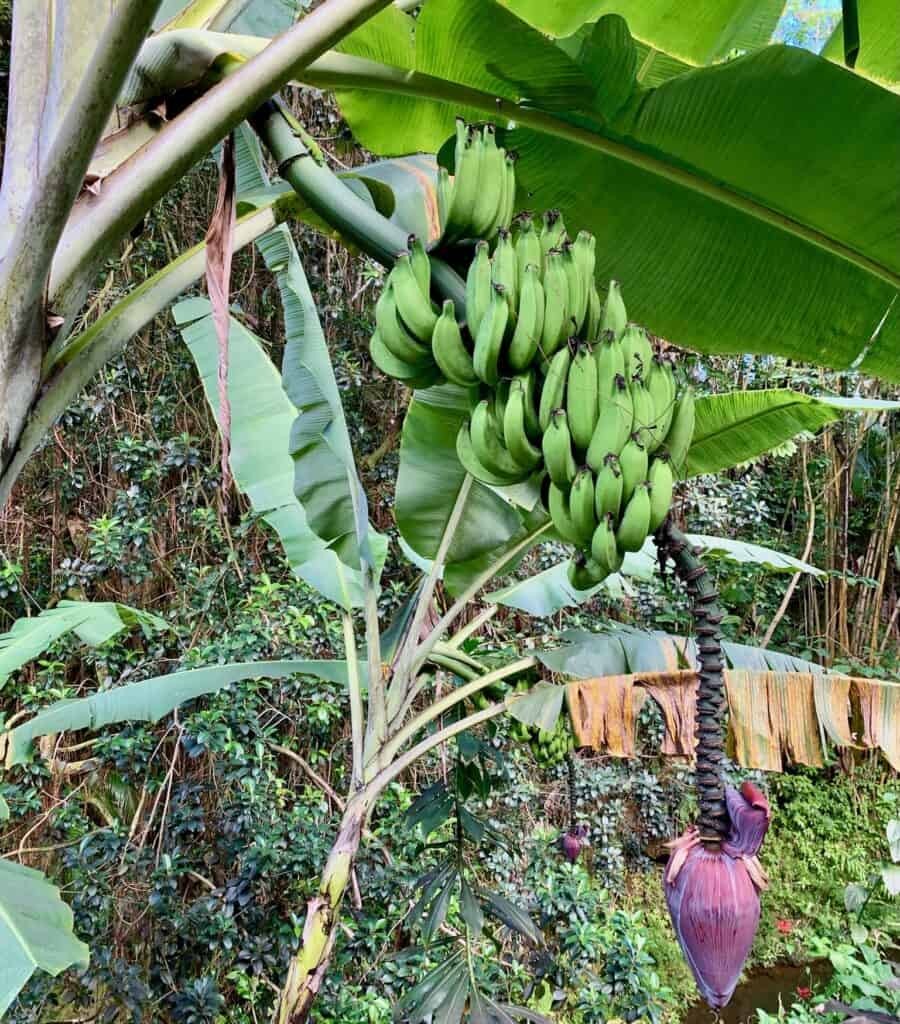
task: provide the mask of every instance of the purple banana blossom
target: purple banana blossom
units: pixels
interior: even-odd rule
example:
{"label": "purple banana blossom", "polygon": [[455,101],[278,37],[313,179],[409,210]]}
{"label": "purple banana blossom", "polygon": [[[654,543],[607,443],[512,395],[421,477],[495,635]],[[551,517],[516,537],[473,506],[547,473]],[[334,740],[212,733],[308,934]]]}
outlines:
{"label": "purple banana blossom", "polygon": [[569,862],[574,864],[578,859],[580,852],[588,833],[588,829],[583,824],[570,829],[560,837],[560,848],[566,858]]}
{"label": "purple banana blossom", "polygon": [[676,935],[704,1000],[713,1008],[722,1008],[730,1000],[756,933],[760,915],[759,893],[768,883],[756,856],[769,823],[770,813],[767,801],[759,789],[746,781],[739,792],[728,786],[725,797],[732,827],[727,840],[720,845],[704,845],[695,827],[691,827],[678,839],[669,844],[671,851],[664,878],[665,895]]}

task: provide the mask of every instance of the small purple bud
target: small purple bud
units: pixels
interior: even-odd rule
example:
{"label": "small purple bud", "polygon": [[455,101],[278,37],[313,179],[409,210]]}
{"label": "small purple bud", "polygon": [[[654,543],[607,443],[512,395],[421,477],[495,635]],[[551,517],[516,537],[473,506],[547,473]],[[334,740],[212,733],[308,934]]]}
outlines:
{"label": "small purple bud", "polygon": [[560,846],[562,851],[569,863],[574,864],[578,858],[583,844],[583,840],[587,831],[584,826],[578,826],[561,835]]}

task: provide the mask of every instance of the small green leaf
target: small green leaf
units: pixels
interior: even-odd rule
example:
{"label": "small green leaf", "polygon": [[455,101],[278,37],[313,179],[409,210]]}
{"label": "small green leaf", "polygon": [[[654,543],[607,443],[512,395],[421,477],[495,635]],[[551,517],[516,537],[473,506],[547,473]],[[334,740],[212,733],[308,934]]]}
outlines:
{"label": "small green leaf", "polygon": [[526,912],[497,893],[486,890],[481,893],[487,903],[489,912],[499,920],[507,927],[523,936],[538,946],[542,946],[544,942],[543,935]]}
{"label": "small green leaf", "polygon": [[896,896],[900,895],[900,864],[884,866],[881,870],[881,878],[888,892],[892,896]]}
{"label": "small green leaf", "polygon": [[866,887],[857,883],[849,883],[844,890],[844,903],[846,910],[850,913],[854,913],[860,910],[865,903],[868,895],[868,891]]}
{"label": "small green leaf", "polygon": [[484,918],[479,900],[465,878],[461,878],[461,885],[460,908],[462,916],[472,935],[476,939],[480,937],[483,926]]}

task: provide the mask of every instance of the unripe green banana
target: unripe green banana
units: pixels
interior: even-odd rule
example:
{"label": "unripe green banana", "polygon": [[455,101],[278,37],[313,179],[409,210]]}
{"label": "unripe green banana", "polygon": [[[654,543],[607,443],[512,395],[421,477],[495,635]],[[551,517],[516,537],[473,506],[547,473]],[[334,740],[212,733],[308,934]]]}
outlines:
{"label": "unripe green banana", "polygon": [[651,393],[640,377],[636,376],[631,381],[630,392],[633,404],[633,432],[640,433],[640,440],[650,454],[657,448],[661,440],[656,423],[656,410]]}
{"label": "unripe green banana", "polygon": [[595,347],[601,335],[602,304],[596,287],[592,280],[589,286],[588,292],[587,309],[583,334]]}
{"label": "unripe green banana", "polygon": [[373,361],[380,371],[388,376],[401,381],[411,388],[427,388],[444,381],[439,368],[433,363],[418,365],[412,365],[396,358],[384,343],[377,328],[370,340],[370,354]]}
{"label": "unripe green banana", "polygon": [[545,311],[540,346],[545,359],[553,354],[567,338],[569,333],[568,292],[568,283],[561,252],[557,249],[551,249],[546,255],[543,283],[545,300]]}
{"label": "unripe green banana", "polygon": [[498,208],[497,217],[485,237],[492,238],[500,228],[509,229],[511,225],[515,208],[516,185],[515,164],[518,159],[518,154],[507,150],[504,157],[504,178],[502,198]]}
{"label": "unripe green banana", "polygon": [[580,535],[574,524],[570,510],[570,504],[568,495],[551,481],[549,485],[548,499],[549,513],[555,529],[562,539],[570,543],[578,545],[582,543]]}
{"label": "unripe green banana", "polygon": [[670,457],[673,473],[677,477],[682,477],[684,473],[687,455],[690,448],[695,426],[695,400],[693,390],[687,389],[681,396],[677,403],[672,423],[664,441],[664,446]]}
{"label": "unripe green banana", "polygon": [[[587,314],[590,297],[590,291],[594,284],[594,276],[596,261],[596,238],[589,232],[582,230],[578,234],[573,245],[573,252],[582,283],[581,302],[576,315],[579,325],[587,325]],[[587,339],[592,342],[596,340],[596,336],[587,334]]]}
{"label": "unripe green banana", "polygon": [[570,350],[566,344],[551,358],[541,391],[539,409],[539,424],[542,432],[546,432],[549,427],[553,411],[562,406],[565,394],[566,384],[571,358]]}
{"label": "unripe green banana", "polygon": [[621,552],[636,552],[641,549],[650,532],[650,524],[651,506],[649,490],[646,480],[638,484],[626,505],[616,532],[616,543]]}
{"label": "unripe green banana", "polygon": [[662,454],[652,460],[649,471],[648,481],[650,485],[650,499],[651,507],[649,527],[650,532],[655,532],[665,519],[671,506],[672,501],[674,480],[670,461],[668,455]]}
{"label": "unripe green banana", "polygon": [[559,210],[552,209],[544,212],[542,220],[542,227],[540,233],[540,241],[542,252],[545,258],[550,250],[560,247],[566,235],[565,226],[562,215]]}
{"label": "unripe green banana", "polygon": [[621,377],[627,381],[625,370],[625,361],[621,343],[616,337],[614,331],[609,330],[601,332],[600,341],[594,346],[594,354],[598,372],[598,380],[601,396],[612,395],[616,390],[616,384],[617,378]]}
{"label": "unripe green banana", "polygon": [[614,519],[611,515],[607,514],[600,519],[592,536],[591,543],[591,554],[595,562],[608,574],[618,572],[622,564],[623,556],[617,544]]}
{"label": "unripe green banana", "polygon": [[597,474],[595,488],[595,513],[598,520],[602,520],[607,515],[611,515],[617,520],[621,509],[623,489],[623,480],[618,458],[615,454],[608,454],[604,460],[604,464]]}
{"label": "unripe green banana", "polygon": [[474,370],[473,360],[463,340],[460,328],[456,320],[454,302],[448,298],[444,303],[441,316],[439,317],[432,336],[432,353],[437,364],[449,382],[468,388],[478,383],[478,378]]}
{"label": "unripe green banana", "polygon": [[430,298],[423,295],[413,269],[409,252],[399,254],[388,278],[392,284],[398,313],[410,332],[421,341],[430,343],[431,336],[437,320]]}
{"label": "unripe green banana", "polygon": [[533,441],[539,442],[542,434],[539,422],[535,371],[533,368],[517,376],[514,380],[521,382],[524,392],[524,405],[525,427],[528,437]]}
{"label": "unripe green banana", "polygon": [[622,337],[622,347],[625,358],[626,378],[630,380],[637,377],[647,382],[652,368],[653,352],[647,332],[640,326],[633,324],[628,324]]}
{"label": "unripe green banana", "polygon": [[504,289],[511,313],[516,313],[518,306],[518,276],[515,251],[510,232],[504,228],[500,228],[497,243],[492,258],[492,283],[501,285]]}
{"label": "unripe green banana", "polygon": [[585,548],[590,544],[597,522],[595,511],[595,486],[593,472],[586,466],[580,469],[576,474],[573,481],[569,497],[569,507],[571,518],[578,536],[578,543]]}
{"label": "unripe green banana", "polygon": [[500,487],[507,486],[520,482],[522,478],[518,471],[515,475],[499,474],[489,469],[481,463],[476,456],[472,445],[469,422],[464,422],[457,435],[456,448],[458,458],[464,469],[476,479],[487,484]]}
{"label": "unripe green banana", "polygon": [[500,379],[495,387],[488,387],[482,386],[481,390],[489,393],[483,396],[487,398],[491,406],[491,411],[501,432],[504,420],[506,407],[510,392],[511,383],[509,379]]}
{"label": "unripe green banana", "polygon": [[652,368],[647,386],[653,400],[655,413],[658,438],[664,439],[668,432],[674,414],[676,394],[676,387],[672,368],[668,361],[655,356],[652,363]]}
{"label": "unripe green banana", "polygon": [[449,217],[453,199],[453,183],[446,167],[441,166],[438,170],[437,193],[440,224],[442,237],[446,237]]}
{"label": "unripe green banana", "polygon": [[496,127],[491,123],[487,123],[482,130],[483,150],[479,172],[479,180],[472,218],[473,235],[486,238],[505,208],[503,204],[505,184],[505,151],[496,144]]}
{"label": "unripe green banana", "polygon": [[457,117],[456,123],[455,176],[453,181],[452,200],[448,214],[444,237],[448,242],[475,235],[472,225],[475,203],[479,189],[480,167],[483,150],[483,145],[480,134],[469,127],[462,118]]}
{"label": "unripe green banana", "polygon": [[527,266],[535,266],[538,270],[539,279],[543,269],[543,254],[539,237],[530,214],[522,213],[517,217],[515,222],[517,229],[515,247],[519,280],[519,289],[523,287],[525,273]]}
{"label": "unripe green banana", "polygon": [[559,408],[553,411],[548,429],[544,433],[542,440],[542,449],[545,462],[551,481],[567,492],[576,473],[576,464],[573,456],[571,438],[565,409]]}
{"label": "unripe green banana", "polygon": [[490,260],[488,241],[481,240],[475,245],[474,256],[468,268],[466,283],[466,322],[471,338],[477,337],[481,322],[490,304],[492,292],[491,283],[492,268]]}
{"label": "unripe green banana", "polygon": [[526,423],[526,391],[521,379],[515,378],[512,382],[504,413],[503,432],[507,448],[514,461],[524,469],[531,470],[540,462],[542,455],[541,449],[534,446],[529,439]]}
{"label": "unripe green banana", "polygon": [[587,450],[591,442],[598,416],[598,386],[596,365],[591,351],[588,345],[582,342],[578,346],[568,373],[566,395],[566,407],[569,426],[575,446],[583,452]]}
{"label": "unripe green banana", "polygon": [[423,297],[430,303],[431,289],[431,274],[430,259],[424,246],[415,234],[409,234],[407,242],[407,246],[410,253],[410,262],[416,279]]}
{"label": "unripe green banana", "polygon": [[524,468],[518,464],[503,444],[500,426],[492,414],[490,403],[483,399],[476,407],[472,414],[470,424],[470,433],[472,449],[479,463],[498,476],[521,480],[527,477],[532,467]]}
{"label": "unripe green banana", "polygon": [[567,310],[571,324],[571,334],[576,335],[581,328],[583,316],[581,315],[583,293],[586,294],[587,282],[582,279],[579,266],[574,253],[574,247],[569,240],[565,239],[561,247],[563,267],[566,274],[568,289]]}
{"label": "unripe green banana", "polygon": [[619,462],[622,475],[623,490],[622,499],[623,503],[627,505],[638,485],[646,480],[648,471],[648,457],[646,449],[641,440],[639,434],[635,432],[619,454]]}
{"label": "unripe green banana", "polygon": [[590,590],[609,575],[593,558],[587,558],[583,552],[578,552],[568,564],[567,571],[569,581],[573,588],[580,591]]}
{"label": "unripe green banana", "polygon": [[502,350],[503,341],[509,317],[509,309],[503,287],[493,284],[491,302],[479,328],[475,341],[473,362],[475,371],[480,379],[490,385],[496,385],[499,379],[499,361]]}
{"label": "unripe green banana", "polygon": [[509,364],[514,371],[523,371],[530,366],[540,343],[543,325],[545,299],[538,266],[530,263],[525,269],[521,281],[517,318],[508,353]]}
{"label": "unripe green banana", "polygon": [[616,378],[617,382],[615,393],[604,401],[600,401],[600,409],[587,452],[587,463],[595,472],[599,472],[609,454],[618,455],[626,444],[633,430],[633,411],[631,395],[624,383],[622,376]]}
{"label": "unripe green banana", "polygon": [[600,321],[600,331],[612,330],[617,339],[621,339],[627,324],[627,314],[618,281],[611,280],[605,301],[602,309]]}
{"label": "unripe green banana", "polygon": [[396,304],[396,294],[390,277],[375,306],[375,315],[376,325],[381,341],[396,359],[420,369],[433,363],[430,347],[422,344],[409,334],[399,317]]}

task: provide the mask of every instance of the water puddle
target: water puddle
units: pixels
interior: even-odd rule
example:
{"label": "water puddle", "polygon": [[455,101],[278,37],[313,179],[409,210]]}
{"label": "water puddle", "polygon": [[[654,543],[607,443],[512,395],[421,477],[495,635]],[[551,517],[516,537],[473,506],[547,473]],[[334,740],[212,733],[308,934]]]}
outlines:
{"label": "water puddle", "polygon": [[[769,1013],[777,1013],[780,1001],[787,1008],[798,998],[797,988],[819,988],[830,976],[832,969],[829,960],[819,960],[804,965],[778,964],[754,971],[737,988],[728,1006],[724,1008],[718,1020],[723,1024],[754,1024],[756,1010],[761,1009]],[[715,1024],[717,1019],[714,1011],[701,1002],[694,1005],[683,1020],[683,1024]]]}

